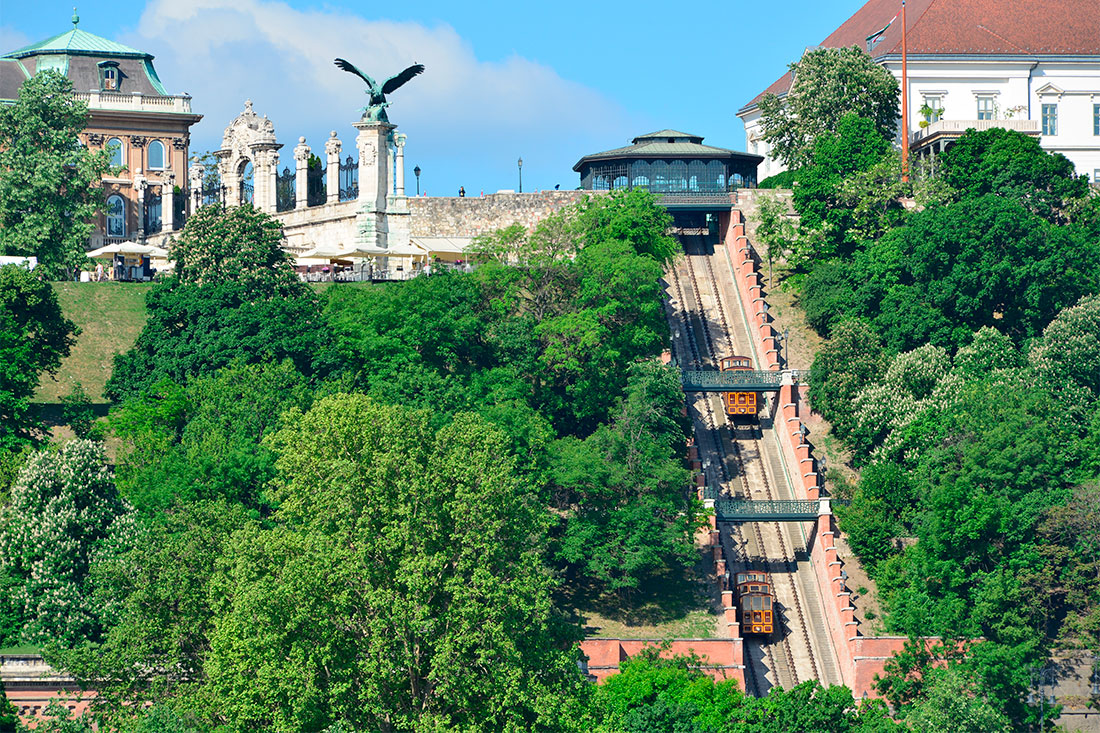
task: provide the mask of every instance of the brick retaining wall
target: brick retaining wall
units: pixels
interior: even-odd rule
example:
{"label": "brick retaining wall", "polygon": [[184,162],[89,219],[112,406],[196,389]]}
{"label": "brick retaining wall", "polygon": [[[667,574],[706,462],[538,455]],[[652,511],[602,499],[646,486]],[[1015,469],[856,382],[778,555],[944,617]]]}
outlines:
{"label": "brick retaining wall", "polygon": [[[873,684],[875,675],[882,673],[886,661],[904,646],[905,637],[862,637],[842,572],[843,563],[833,542],[837,531],[833,514],[820,515],[809,540],[811,559],[833,646],[837,654],[843,681],[858,699],[864,694],[875,695]],[[722,223],[726,224],[723,250],[736,285],[741,303],[750,325],[750,338],[761,368],[778,371],[777,333],[766,314],[761,280],[749,246],[744,217],[740,210],[734,209]],[[804,386],[797,384],[788,376],[784,380],[773,407],[773,418],[785,467],[791,479],[797,499],[819,499],[819,481],[816,465],[804,435],[799,409],[804,403]],[[925,641],[930,644],[939,639],[930,638]]]}

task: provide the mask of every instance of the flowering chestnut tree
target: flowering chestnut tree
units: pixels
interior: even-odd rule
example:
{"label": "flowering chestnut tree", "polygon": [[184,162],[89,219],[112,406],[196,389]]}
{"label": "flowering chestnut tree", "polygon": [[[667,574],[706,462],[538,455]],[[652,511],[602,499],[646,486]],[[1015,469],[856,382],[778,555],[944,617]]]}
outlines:
{"label": "flowering chestnut tree", "polygon": [[117,521],[127,512],[115,489],[112,473],[106,464],[102,445],[92,441],[74,441],[55,451],[42,451],[30,457],[12,488],[10,504],[0,510],[0,612],[0,643],[54,641],[62,643],[86,639],[95,634],[98,616],[88,584],[89,570],[97,552],[105,551],[125,523]]}

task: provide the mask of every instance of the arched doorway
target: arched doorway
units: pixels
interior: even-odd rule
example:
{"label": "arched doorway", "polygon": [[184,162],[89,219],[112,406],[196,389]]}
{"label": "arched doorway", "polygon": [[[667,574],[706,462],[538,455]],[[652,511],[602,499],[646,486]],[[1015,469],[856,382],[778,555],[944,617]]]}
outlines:
{"label": "arched doorway", "polygon": [[254,175],[253,166],[250,160],[245,159],[242,163],[238,171],[239,189],[239,201],[242,205],[246,203],[250,204],[254,204]]}

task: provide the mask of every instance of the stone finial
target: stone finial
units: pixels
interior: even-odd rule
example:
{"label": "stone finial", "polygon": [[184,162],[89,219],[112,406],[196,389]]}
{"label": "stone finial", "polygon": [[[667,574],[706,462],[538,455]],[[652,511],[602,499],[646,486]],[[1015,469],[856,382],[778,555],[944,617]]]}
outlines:
{"label": "stone finial", "polygon": [[255,115],[253,108],[253,103],[251,99],[246,99],[245,103],[245,107],[244,114],[251,116]]}
{"label": "stone finial", "polygon": [[294,157],[296,161],[308,161],[311,152],[310,148],[306,143],[306,137],[300,136],[298,145],[294,149]]}
{"label": "stone finial", "polygon": [[336,131],[332,131],[330,134],[330,138],[326,141],[325,147],[326,155],[331,156],[338,155],[342,148],[342,143],[337,137]]}

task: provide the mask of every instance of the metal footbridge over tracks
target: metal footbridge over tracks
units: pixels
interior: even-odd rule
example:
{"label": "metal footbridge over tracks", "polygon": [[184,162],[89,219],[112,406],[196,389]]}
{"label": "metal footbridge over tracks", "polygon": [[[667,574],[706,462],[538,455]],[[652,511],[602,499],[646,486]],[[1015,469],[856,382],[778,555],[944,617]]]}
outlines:
{"label": "metal footbridge over tracks", "polygon": [[723,522],[772,522],[815,521],[822,514],[831,514],[831,499],[826,498],[817,500],[752,500],[724,498],[714,500],[714,508],[717,520]]}
{"label": "metal footbridge over tracks", "polygon": [[784,373],[779,371],[740,370],[727,371],[684,370],[681,377],[684,392],[778,392],[782,384]]}
{"label": "metal footbridge over tracks", "polygon": [[790,383],[795,385],[808,383],[812,376],[810,370],[801,370],[789,369],[784,371],[764,370],[738,370],[724,371],[702,370],[683,370],[681,374],[682,388],[686,392],[779,392],[785,377],[790,378]]}

